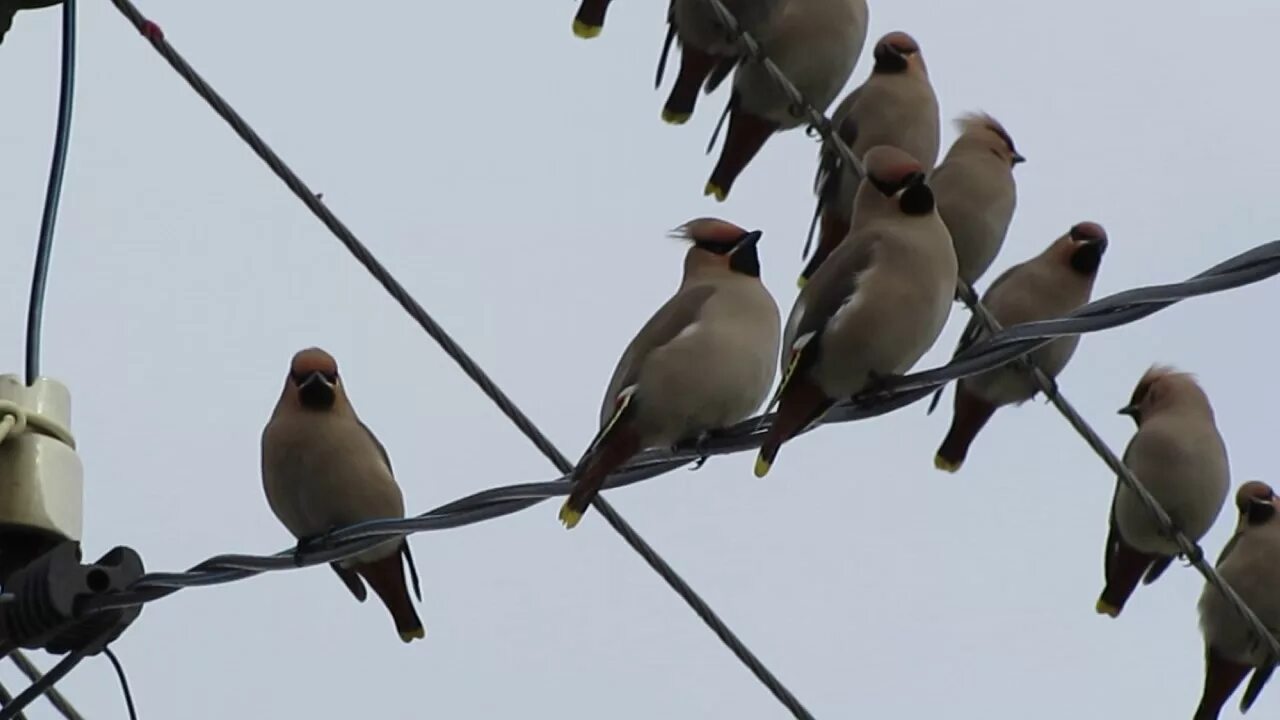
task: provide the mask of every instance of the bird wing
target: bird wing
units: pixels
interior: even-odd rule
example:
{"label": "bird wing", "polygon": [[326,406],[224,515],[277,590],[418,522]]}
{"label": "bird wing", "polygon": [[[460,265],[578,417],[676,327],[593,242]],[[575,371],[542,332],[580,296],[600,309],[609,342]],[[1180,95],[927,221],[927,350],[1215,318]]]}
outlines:
{"label": "bird wing", "polygon": [[623,392],[634,384],[645,360],[654,350],[665,345],[698,321],[703,307],[715,291],[714,286],[703,284],[682,287],[648,320],[625,350],[611,378],[601,411],[601,433],[609,423],[609,419],[620,412],[624,403]]}
{"label": "bird wing", "polygon": [[801,292],[788,322],[785,352],[788,358],[780,384],[766,411],[771,410],[797,371],[809,368],[819,355],[821,334],[831,320],[856,295],[859,277],[872,266],[881,234],[873,231],[869,233],[861,233],[841,244],[821,266]]}
{"label": "bird wing", "polygon": [[[953,361],[962,353],[977,342],[981,337],[985,328],[976,314],[972,314],[962,332],[952,356]],[[992,292],[1009,278],[1020,265],[1016,265],[1007,269],[994,280],[982,297],[984,302],[991,297]],[[940,401],[945,385],[937,387],[933,395],[926,414],[932,413]]]}

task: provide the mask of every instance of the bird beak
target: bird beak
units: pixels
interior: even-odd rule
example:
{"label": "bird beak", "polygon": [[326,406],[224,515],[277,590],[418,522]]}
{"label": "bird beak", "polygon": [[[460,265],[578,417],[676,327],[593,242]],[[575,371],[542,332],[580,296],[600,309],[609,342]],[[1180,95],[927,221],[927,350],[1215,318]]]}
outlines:
{"label": "bird beak", "polygon": [[319,372],[312,372],[298,387],[299,399],[304,406],[316,409],[327,409],[333,405],[336,397],[335,386]]}
{"label": "bird beak", "polygon": [[1118,410],[1118,414],[1130,416],[1136,419],[1139,414],[1139,410],[1138,406],[1132,404],[1124,407]]}
{"label": "bird beak", "polygon": [[333,385],[327,380],[321,372],[316,371],[310,374],[299,386],[300,389],[315,385],[317,383],[327,388],[332,389]]}
{"label": "bird beak", "polygon": [[1012,163],[1014,165],[1026,162],[1026,158],[1020,154],[1015,152],[1012,157]]}
{"label": "bird beak", "polygon": [[757,230],[748,233],[739,240],[732,252],[735,253],[741,250],[746,249],[754,248],[762,238],[762,232]]}

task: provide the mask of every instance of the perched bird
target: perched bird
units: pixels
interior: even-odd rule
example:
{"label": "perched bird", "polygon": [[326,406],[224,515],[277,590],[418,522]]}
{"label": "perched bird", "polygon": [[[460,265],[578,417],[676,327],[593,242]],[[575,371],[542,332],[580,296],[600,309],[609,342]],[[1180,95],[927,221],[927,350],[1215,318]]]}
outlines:
{"label": "perched bird", "polygon": [[611,0],[581,0],[580,4],[572,24],[572,29],[575,36],[585,39],[591,39],[597,37],[602,31],[608,7]]}
{"label": "perched bird", "polygon": [[572,474],[573,487],[558,516],[568,528],[575,527],[609,474],[642,449],[674,445],[683,440],[705,440],[711,433],[748,417],[766,398],[774,377],[774,363],[779,349],[780,319],[777,304],[761,282],[757,244],[762,236],[719,219],[703,218],[688,222],[672,233],[693,243],[685,255],[683,278],[678,291],[655,313],[626,348],[612,376],[601,408],[600,429]]}
{"label": "perched bird", "polygon": [[[868,17],[867,0],[788,0],[765,30],[761,43],[764,53],[794,85],[805,100],[820,112],[824,112],[850,77],[865,42]],[[773,133],[800,126],[805,121],[787,95],[779,88],[762,63],[748,59],[739,64],[734,74],[733,91],[725,110],[728,127],[721,153],[703,193],[721,201],[726,199],[736,179]]]}
{"label": "perched bird", "polygon": [[[735,68],[744,50],[737,38],[729,33],[707,0],[672,0],[668,20],[669,27],[657,74],[657,85],[661,84],[667,56],[673,40],[678,38],[681,50],[681,62],[679,72],[662,112],[663,121],[673,124],[684,124],[693,113],[699,91],[706,85],[709,93]],[[737,21],[740,29],[750,33],[758,40],[785,0],[724,0],[724,4]]]}
{"label": "perched bird", "polygon": [[38,9],[60,4],[63,0],[0,0],[0,43],[2,43],[6,34],[11,27],[16,13],[20,10]]}
{"label": "perched bird", "polygon": [[[832,115],[833,129],[858,158],[872,146],[887,145],[902,149],[918,161],[929,174],[937,160],[941,140],[938,102],[920,49],[913,37],[904,32],[890,32],[877,41],[873,54],[875,63],[868,79],[842,100]],[[799,285],[803,286],[823,261],[850,232],[855,193],[861,180],[854,168],[846,167],[834,147],[824,145],[820,153],[815,189],[818,199],[814,223],[819,225],[819,243],[799,279]],[[941,203],[940,191],[934,187]]]}
{"label": "perched bird", "polygon": [[[262,436],[262,467],[264,488],[269,505],[282,524],[300,541],[299,546],[333,529],[369,520],[405,517],[402,493],[393,476],[390,460],[381,443],[361,421],[350,403],[333,357],[319,348],[307,348],[295,354],[281,395]],[[426,636],[408,593],[402,561],[409,567],[415,595],[421,600],[420,584],[406,539],[394,539],[351,558],[331,563],[331,567],[361,603],[367,594],[361,578],[373,588],[390,613],[404,643]]]}
{"label": "perched bird", "polygon": [[1016,206],[1016,186],[1013,173],[1014,166],[1026,160],[1017,151],[1011,137],[997,120],[986,114],[970,114],[961,117],[957,123],[961,133],[929,179],[937,196],[939,213],[951,233],[957,256],[960,278],[972,286],[989,268],[1002,246]]}
{"label": "perched bird", "polygon": [[[1129,404],[1118,412],[1132,416],[1138,428],[1124,452],[1123,461],[1186,536],[1197,543],[1211,527],[1221,509],[1229,489],[1229,465],[1225,446],[1216,426],[1214,413],[1208,398],[1192,376],[1161,366],[1154,366],[1141,377]],[[1096,605],[1097,612],[1116,618],[1139,583],[1149,584],[1157,580],[1180,551],[1176,543],[1164,533],[1149,510],[1128,487],[1118,481],[1110,512],[1110,527],[1105,548],[1105,587]]]}
{"label": "perched bird", "polygon": [[755,468],[756,476],[766,475],[782,444],[822,417],[833,404],[869,388],[872,384],[910,369],[935,342],[946,322],[955,292],[956,262],[949,235],[937,212],[923,166],[900,149],[878,145],[864,155],[867,178],[855,195],[855,213],[866,214],[863,224],[839,245],[800,292],[788,320],[783,341],[783,379],[774,400],[778,405],[777,415],[764,440]]}
{"label": "perched bird", "polygon": [[[1060,317],[1088,302],[1108,240],[1102,227],[1093,222],[1083,222],[1076,225],[1037,256],[1010,268],[997,278],[982,298],[983,303],[1002,327]],[[935,467],[953,473],[960,468],[975,437],[997,409],[1002,406],[1022,403],[1033,398],[1039,390],[1031,375],[1018,362],[1012,362],[991,371],[959,380],[956,385],[953,420],[949,431],[935,457]],[[1052,380],[1063,370],[1077,348],[1080,336],[1075,335],[1054,340],[1030,353],[1030,360]],[[990,334],[975,315],[968,323],[955,350],[955,357]],[[935,393],[929,412],[935,408],[942,392],[941,388]]]}
{"label": "perched bird", "polygon": [[[1236,501],[1239,515],[1236,531],[1216,562],[1219,573],[1268,629],[1280,627],[1280,520],[1277,516],[1278,500],[1272,488],[1263,482],[1250,481],[1237,490]],[[1238,615],[1234,608],[1216,588],[1207,582],[1199,602],[1200,625],[1205,638],[1205,677],[1203,694],[1193,720],[1216,720],[1222,707],[1252,669],[1253,673],[1240,706],[1241,712],[1247,711],[1257,698],[1275,668],[1266,645]]]}

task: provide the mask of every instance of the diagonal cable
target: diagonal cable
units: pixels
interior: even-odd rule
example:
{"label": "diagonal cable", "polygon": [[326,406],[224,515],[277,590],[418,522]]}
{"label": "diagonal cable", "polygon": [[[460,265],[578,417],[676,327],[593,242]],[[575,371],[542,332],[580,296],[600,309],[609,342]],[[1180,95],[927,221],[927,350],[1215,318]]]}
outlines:
{"label": "diagonal cable", "polygon": [[[1133,490],[1155,518],[1166,534],[1175,540],[1184,554],[1209,582],[1223,594],[1235,610],[1257,636],[1268,646],[1272,662],[1280,662],[1280,643],[1230,586],[1205,559],[1202,549],[1183,534],[1152,495],[1056,389],[1052,381],[1039,368],[1031,367],[1033,379],[1067,421],[1111,469],[1116,472],[1121,482]],[[862,165],[843,141],[832,129],[830,121],[808,101],[771,60],[766,57],[759,43],[741,28],[722,0],[705,0],[732,34],[740,37],[747,54],[764,67],[777,87],[784,92],[826,144],[837,152],[842,162],[862,176]],[[990,331],[999,330],[999,325],[970,287],[961,280],[959,284],[964,302]]]}
{"label": "diagonal cable", "polygon": [[[49,702],[68,720],[84,720],[84,718],[58,690],[49,681],[48,686],[44,693]],[[45,683],[44,676],[40,671],[26,656],[21,650],[14,650],[10,656],[16,666],[31,682],[33,686]]]}
{"label": "diagonal cable", "polygon": [[[159,26],[144,17],[129,0],[111,0],[116,7],[191,86],[232,128],[323,223],[403,308],[485,394],[562,473],[571,472],[573,465],[425,310],[355,236],[275,153],[229,104],[216,93],[164,38]],[[640,536],[603,497],[597,497],[592,503],[610,525],[676,592],[768,689],[798,718],[812,718],[798,701],[680,576]]]}

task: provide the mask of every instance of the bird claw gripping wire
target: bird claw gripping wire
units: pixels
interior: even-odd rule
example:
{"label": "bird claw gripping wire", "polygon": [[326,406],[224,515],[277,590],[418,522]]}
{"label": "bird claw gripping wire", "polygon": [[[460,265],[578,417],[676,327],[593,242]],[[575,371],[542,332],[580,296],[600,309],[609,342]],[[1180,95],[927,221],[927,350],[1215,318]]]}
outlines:
{"label": "bird claw gripping wire", "polygon": [[710,456],[708,445],[721,434],[715,430],[707,430],[700,433],[694,441],[693,448],[697,454],[697,458],[694,464],[690,469],[692,471],[697,471],[706,463]]}
{"label": "bird claw gripping wire", "polygon": [[140,615],[141,606],[119,609],[93,610],[89,604],[93,598],[121,592],[144,574],[143,563],[138,553],[128,547],[115,547],[93,564],[82,564],[79,544],[71,541],[64,541],[13,574],[5,582],[4,592],[13,596],[13,600],[0,605],[0,644],[43,650],[56,654],[77,651],[87,655],[96,654],[117,637]]}

